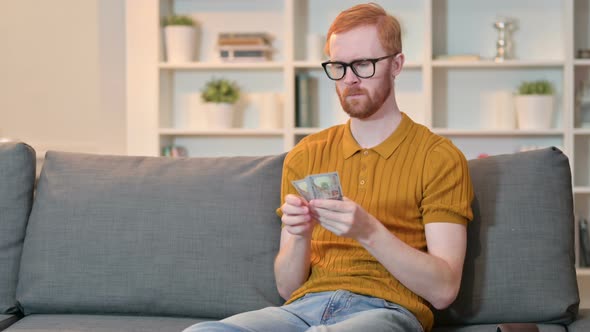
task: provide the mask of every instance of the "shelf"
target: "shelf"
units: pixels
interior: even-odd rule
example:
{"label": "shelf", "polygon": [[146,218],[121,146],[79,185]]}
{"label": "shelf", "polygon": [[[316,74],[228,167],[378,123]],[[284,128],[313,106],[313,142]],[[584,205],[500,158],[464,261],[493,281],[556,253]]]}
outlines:
{"label": "shelf", "polygon": [[576,194],[590,194],[590,187],[584,186],[576,186],[573,188],[573,192]]}
{"label": "shelf", "polygon": [[590,268],[588,267],[578,267],[576,270],[577,277],[578,276],[586,276],[590,277]]}
{"label": "shelf", "polygon": [[472,136],[479,137],[502,136],[509,136],[507,137],[516,136],[560,136],[564,134],[564,131],[559,129],[539,130],[489,130],[485,129],[477,130],[455,129],[435,128],[431,130],[437,134],[441,135],[450,136]]}
{"label": "shelf", "polygon": [[295,61],[294,63],[294,67],[297,69],[315,69],[319,70],[323,69],[321,65],[321,62],[311,61]]}
{"label": "shelf", "polygon": [[311,128],[294,128],[294,134],[297,135],[307,135],[315,133],[325,129],[326,128],[313,127],[309,127]]}
{"label": "shelf", "polygon": [[574,128],[573,131],[574,134],[577,135],[590,135],[590,128]]}
{"label": "shelf", "polygon": [[180,63],[170,63],[162,62],[158,65],[160,69],[171,70],[282,70],[285,64],[278,62],[236,62],[232,63],[216,62],[202,62]]}
{"label": "shelf", "polygon": [[438,60],[432,60],[432,66],[436,68],[535,68],[539,67],[544,68],[561,67],[564,65],[564,61],[558,60],[507,60],[503,62],[495,62],[492,60],[466,61]]}
{"label": "shelf", "polygon": [[283,129],[248,129],[240,128],[220,129],[216,130],[210,129],[187,129],[165,128],[159,128],[159,136],[283,136]]}
{"label": "shelf", "polygon": [[406,62],[403,67],[405,69],[422,69],[422,64],[418,62],[413,62],[409,61],[411,62]]}
{"label": "shelf", "polygon": [[574,59],[573,63],[577,66],[590,66],[590,59]]}

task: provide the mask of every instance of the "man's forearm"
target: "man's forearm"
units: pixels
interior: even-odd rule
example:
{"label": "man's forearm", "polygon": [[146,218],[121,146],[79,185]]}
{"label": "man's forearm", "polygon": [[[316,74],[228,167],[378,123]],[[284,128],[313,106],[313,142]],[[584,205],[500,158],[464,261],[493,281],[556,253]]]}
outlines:
{"label": "man's forearm", "polygon": [[387,231],[380,231],[369,241],[362,243],[365,248],[399,281],[415,293],[422,297],[438,309],[446,307],[453,301],[457,294],[461,277],[461,269],[453,269],[445,259],[414,249]]}
{"label": "man's forearm", "polygon": [[274,270],[277,287],[280,295],[286,300],[290,298],[291,294],[305,282],[309,276],[310,270],[310,263],[311,247],[310,240],[299,236],[290,236],[281,248],[275,260]]}

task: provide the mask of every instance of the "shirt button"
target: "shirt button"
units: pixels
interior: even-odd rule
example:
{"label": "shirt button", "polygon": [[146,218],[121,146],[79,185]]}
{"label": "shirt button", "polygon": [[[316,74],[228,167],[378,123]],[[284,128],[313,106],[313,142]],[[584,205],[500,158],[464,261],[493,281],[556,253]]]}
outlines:
{"label": "shirt button", "polygon": [[369,151],[368,150],[364,150],[363,153],[366,157],[369,153]]}
{"label": "shirt button", "polygon": [[362,167],[361,165],[361,170],[364,171],[368,168],[364,165]]}
{"label": "shirt button", "polygon": [[365,183],[365,180],[361,180],[360,183],[362,185],[366,184]]}

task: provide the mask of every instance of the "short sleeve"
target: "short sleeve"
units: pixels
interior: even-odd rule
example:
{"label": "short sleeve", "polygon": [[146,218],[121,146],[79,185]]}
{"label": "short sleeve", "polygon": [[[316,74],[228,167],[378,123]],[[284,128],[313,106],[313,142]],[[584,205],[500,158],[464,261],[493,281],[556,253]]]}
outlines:
{"label": "short sleeve", "polygon": [[423,223],[440,222],[446,222],[462,224],[467,224],[473,217],[471,206],[474,194],[472,184],[466,159],[459,149],[453,145],[450,141],[444,140],[433,148],[427,155],[423,176],[423,195],[420,209],[423,217]]}
{"label": "short sleeve", "polygon": [[[307,168],[309,164],[308,161],[308,155],[304,142],[300,142],[300,144],[290,151],[285,158],[283,165],[281,188],[281,207],[284,203],[286,194],[291,194],[300,195],[292,184],[292,181],[304,178],[308,172]],[[282,217],[282,212],[279,205],[276,210],[277,216]]]}

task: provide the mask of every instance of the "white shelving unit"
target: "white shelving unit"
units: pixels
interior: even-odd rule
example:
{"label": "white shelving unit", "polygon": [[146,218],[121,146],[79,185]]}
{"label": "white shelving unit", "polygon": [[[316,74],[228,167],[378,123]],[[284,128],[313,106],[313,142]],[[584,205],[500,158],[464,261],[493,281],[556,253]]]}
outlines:
{"label": "white shelving unit", "polygon": [[[353,0],[215,0],[127,0],[128,154],[159,156],[163,146],[174,144],[186,147],[190,156],[265,155],[288,151],[304,136],[343,121],[333,82],[326,78],[319,62],[306,59],[306,36],[311,33],[325,35],[329,25],[339,12],[357,3]],[[400,108],[416,121],[453,140],[470,160],[483,153],[490,155],[514,152],[526,146],[559,146],[569,157],[572,166],[576,214],[590,218],[590,129],[582,128],[576,117],[575,90],[581,81],[590,79],[590,59],[576,59],[577,50],[590,48],[590,0],[495,0],[410,0],[388,1],[376,1],[401,21],[403,32],[403,47],[406,58],[405,69],[395,82]],[[205,82],[213,77],[224,77],[237,81],[245,95],[266,92],[280,93],[283,98],[282,129],[258,129],[256,109],[245,108],[239,128],[216,130],[190,127],[187,119],[190,99],[198,95]],[[554,128],[542,131],[489,129],[490,95],[497,91],[514,91],[523,80],[547,79],[553,83],[558,94]],[[220,63],[215,54],[215,43],[218,32],[270,32],[274,37],[273,47],[276,51],[272,61],[260,63]],[[199,23],[199,52],[195,62],[179,64],[166,63],[164,56],[160,18],[171,13],[190,15]],[[295,75],[306,72],[315,80],[313,99],[317,117],[314,128],[299,128],[295,126]],[[495,54],[496,32],[492,24],[501,15],[518,19],[518,29],[512,34],[517,59],[498,63],[491,61]],[[475,61],[438,60],[437,56],[447,54],[478,54],[483,60]],[[579,278],[590,279],[590,269],[578,269]]]}

